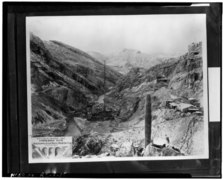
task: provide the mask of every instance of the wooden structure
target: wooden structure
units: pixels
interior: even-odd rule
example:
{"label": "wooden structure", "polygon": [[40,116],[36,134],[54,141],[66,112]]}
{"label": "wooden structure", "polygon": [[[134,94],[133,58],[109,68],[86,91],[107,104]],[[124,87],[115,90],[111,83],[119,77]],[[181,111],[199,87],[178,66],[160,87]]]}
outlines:
{"label": "wooden structure", "polygon": [[151,103],[151,95],[147,95],[146,100],[145,119],[145,148],[151,141],[151,132],[152,126],[151,128],[152,124],[152,118]]}

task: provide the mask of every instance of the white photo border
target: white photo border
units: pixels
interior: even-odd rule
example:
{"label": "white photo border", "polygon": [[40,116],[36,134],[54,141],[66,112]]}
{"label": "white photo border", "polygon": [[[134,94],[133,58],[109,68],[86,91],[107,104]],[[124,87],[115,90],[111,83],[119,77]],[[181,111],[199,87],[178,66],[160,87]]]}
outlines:
{"label": "white photo border", "polygon": [[[31,70],[30,65],[31,67],[30,58],[30,32],[29,27],[27,22],[32,20],[33,17],[45,17],[43,16],[27,16],[26,19],[26,58],[27,70],[26,68],[27,74],[27,105],[28,123],[27,121],[28,129],[28,162],[31,163],[65,163],[88,162],[92,162],[115,161],[145,161],[155,160],[159,161],[164,160],[178,160],[201,159],[209,159],[209,135],[208,126],[209,122],[208,93],[208,76],[207,53],[207,43],[206,20],[206,14],[198,14],[202,16],[205,22],[205,26],[204,29],[206,37],[204,43],[202,40],[202,50],[203,72],[203,86],[204,120],[204,148],[204,155],[188,156],[174,156],[168,157],[164,156],[154,157],[113,157],[93,158],[95,157],[89,158],[83,158],[55,159],[42,159],[40,160],[32,158],[32,145],[31,141],[32,135],[32,126],[31,122],[32,116],[31,90]],[[171,15],[175,15],[179,16],[182,14],[159,14],[159,16]],[[146,16],[144,15],[132,15],[135,16]],[[120,15],[123,16],[133,16],[131,15]],[[197,14],[190,14],[193,15],[199,15]],[[120,16],[119,14],[114,16]],[[186,15],[185,13],[181,15]],[[150,16],[150,14],[147,15]],[[58,16],[53,16],[56,17]],[[67,16],[62,16],[65,17]]]}

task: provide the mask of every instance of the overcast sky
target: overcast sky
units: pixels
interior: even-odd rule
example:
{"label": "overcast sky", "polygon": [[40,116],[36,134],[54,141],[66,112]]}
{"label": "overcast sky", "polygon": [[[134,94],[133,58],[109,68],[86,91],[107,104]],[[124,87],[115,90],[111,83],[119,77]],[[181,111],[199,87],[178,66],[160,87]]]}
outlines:
{"label": "overcast sky", "polygon": [[188,44],[193,42],[204,41],[206,40],[206,24],[205,15],[192,15],[144,15],[110,16],[63,16],[27,17],[27,30],[32,32],[44,40],[57,40],[65,43],[85,51],[95,51],[100,52],[103,54],[107,54],[120,51],[125,48],[130,49],[135,49],[150,54],[158,53],[163,54],[182,54],[186,52]]}

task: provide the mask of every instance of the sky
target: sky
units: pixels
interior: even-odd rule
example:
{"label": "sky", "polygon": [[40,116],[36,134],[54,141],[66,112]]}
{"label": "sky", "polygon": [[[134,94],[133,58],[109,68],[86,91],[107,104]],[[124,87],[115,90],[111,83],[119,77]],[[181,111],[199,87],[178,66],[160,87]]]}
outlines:
{"label": "sky", "polygon": [[187,50],[188,45],[193,42],[206,41],[206,19],[205,15],[199,14],[181,14],[176,15],[123,15],[109,16],[111,15],[103,16],[50,16],[28,17],[26,21],[27,23],[27,33],[31,32],[38,36],[43,40],[57,40],[87,52],[92,51],[100,52],[105,55],[122,51],[124,49],[134,49],[149,54],[161,54],[176,55],[184,54]]}

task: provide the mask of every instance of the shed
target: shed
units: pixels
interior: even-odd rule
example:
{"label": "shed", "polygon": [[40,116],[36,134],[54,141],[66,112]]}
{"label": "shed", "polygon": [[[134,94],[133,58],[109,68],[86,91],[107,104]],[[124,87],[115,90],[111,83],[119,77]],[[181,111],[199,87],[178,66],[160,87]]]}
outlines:
{"label": "shed", "polygon": [[199,111],[198,111],[194,112],[194,113],[200,116],[204,115],[203,114],[203,112]]}
{"label": "shed", "polygon": [[190,113],[197,112],[199,111],[199,109],[195,107],[192,107],[188,108],[187,112],[192,112]]}
{"label": "shed", "polygon": [[189,108],[194,107],[193,105],[184,103],[181,103],[177,104],[177,109],[181,111],[182,112],[187,112]]}

